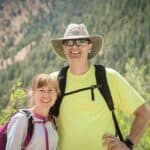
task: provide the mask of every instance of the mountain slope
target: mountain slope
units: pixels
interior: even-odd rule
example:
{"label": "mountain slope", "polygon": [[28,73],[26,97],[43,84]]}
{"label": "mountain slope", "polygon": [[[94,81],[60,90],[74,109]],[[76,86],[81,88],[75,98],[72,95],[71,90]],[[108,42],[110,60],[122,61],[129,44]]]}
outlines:
{"label": "mountain slope", "polygon": [[18,78],[22,79],[24,89],[28,86],[33,76],[40,72],[50,72],[59,69],[65,61],[58,58],[52,51],[50,40],[53,37],[58,37],[63,35],[64,30],[68,23],[73,22],[82,23],[82,22],[86,24],[91,34],[104,34],[105,42],[103,45],[103,50],[100,51],[99,55],[92,61],[98,63],[102,63],[115,68],[124,74],[126,71],[126,65],[131,59],[135,58],[135,63],[139,69],[144,67],[145,68],[142,75],[144,79],[144,84],[150,82],[150,78],[146,76],[150,73],[150,63],[149,65],[150,55],[149,51],[150,45],[150,12],[149,14],[150,6],[148,0],[124,0],[122,3],[120,0],[112,1],[96,0],[92,1],[82,0],[78,3],[74,0],[56,0],[58,1],[50,0],[12,0],[0,1],[0,79],[0,98],[4,105],[8,103],[12,85]]}

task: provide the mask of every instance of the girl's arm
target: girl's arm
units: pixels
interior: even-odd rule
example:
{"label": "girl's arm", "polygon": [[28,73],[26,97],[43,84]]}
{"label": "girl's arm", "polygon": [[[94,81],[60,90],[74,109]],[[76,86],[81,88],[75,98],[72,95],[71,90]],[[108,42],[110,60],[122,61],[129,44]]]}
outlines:
{"label": "girl's arm", "polygon": [[6,150],[21,150],[22,144],[24,140],[26,134],[27,128],[27,124],[28,120],[26,114],[24,113],[19,112],[15,114],[11,119],[8,126],[7,131],[7,137]]}

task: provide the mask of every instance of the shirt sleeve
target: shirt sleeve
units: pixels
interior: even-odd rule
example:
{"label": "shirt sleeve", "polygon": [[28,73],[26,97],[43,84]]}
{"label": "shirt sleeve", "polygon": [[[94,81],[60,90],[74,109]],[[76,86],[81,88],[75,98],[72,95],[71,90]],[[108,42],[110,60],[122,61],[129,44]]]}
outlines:
{"label": "shirt sleeve", "polygon": [[19,112],[15,114],[11,119],[8,125],[7,132],[7,137],[6,150],[21,150],[22,144],[24,140],[24,136],[26,135],[27,127],[27,117],[25,113],[21,113]]}
{"label": "shirt sleeve", "polygon": [[50,78],[57,79],[57,77],[59,73],[58,71],[54,72],[53,72],[49,74],[49,76]]}
{"label": "shirt sleeve", "polygon": [[112,69],[107,69],[107,76],[108,82],[111,92],[115,107],[124,112],[124,114],[128,116],[134,112],[140,106],[145,103],[144,100],[136,90],[131,86],[127,80],[116,71]]}

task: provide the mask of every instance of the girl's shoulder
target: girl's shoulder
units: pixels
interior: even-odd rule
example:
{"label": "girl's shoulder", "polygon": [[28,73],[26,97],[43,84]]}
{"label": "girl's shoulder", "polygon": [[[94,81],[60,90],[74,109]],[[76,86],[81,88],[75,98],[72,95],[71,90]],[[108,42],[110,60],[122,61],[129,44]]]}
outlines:
{"label": "girl's shoulder", "polygon": [[22,123],[26,123],[28,120],[32,115],[31,111],[28,109],[22,109],[18,110],[15,114],[13,114],[10,120],[10,123],[17,122],[21,121]]}

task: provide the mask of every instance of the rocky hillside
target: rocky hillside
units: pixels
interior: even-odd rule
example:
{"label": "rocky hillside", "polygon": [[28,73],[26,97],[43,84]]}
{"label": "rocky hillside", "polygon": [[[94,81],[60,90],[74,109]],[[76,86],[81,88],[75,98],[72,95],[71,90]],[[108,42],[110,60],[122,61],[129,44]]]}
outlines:
{"label": "rocky hillside", "polygon": [[7,0],[3,2],[1,2],[0,7],[0,44],[0,69],[6,69],[8,65],[13,65],[14,62],[23,61],[27,56],[30,51],[32,46],[34,46],[35,42],[28,43],[16,51],[20,42],[21,42],[26,34],[27,30],[25,27],[25,25],[31,23],[29,22],[31,14],[34,17],[38,16],[39,10],[42,9],[45,13],[49,13],[49,9],[46,3],[41,4],[40,0],[36,0],[32,1],[28,0],[23,2],[24,1],[15,1]]}
{"label": "rocky hillside", "polygon": [[[121,2],[120,0],[111,1],[97,0],[89,1],[91,0],[81,0],[78,2],[74,0],[7,0],[1,0],[0,3],[0,98],[2,107],[8,104],[12,86],[19,78],[23,83],[23,88],[26,88],[34,75],[40,72],[50,72],[59,69],[63,65],[64,61],[60,59],[52,52],[52,48],[50,42],[51,37],[62,36],[65,28],[69,22],[85,23],[87,26],[91,34],[102,34],[105,40],[103,47],[98,56],[92,61],[98,63],[102,63],[108,66],[115,68],[123,74],[127,76],[128,80],[147,98],[149,97],[149,87],[150,79],[149,75],[150,71],[150,16],[149,9],[150,11],[150,4],[148,0],[125,0]],[[135,73],[141,83],[135,82]],[[130,72],[129,75],[125,73]]]}

